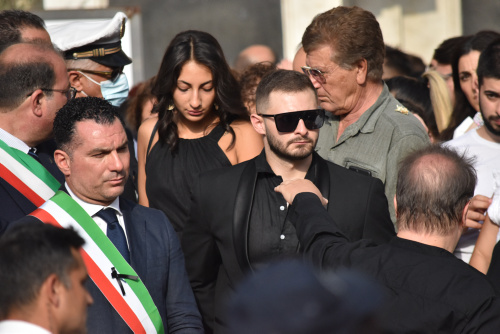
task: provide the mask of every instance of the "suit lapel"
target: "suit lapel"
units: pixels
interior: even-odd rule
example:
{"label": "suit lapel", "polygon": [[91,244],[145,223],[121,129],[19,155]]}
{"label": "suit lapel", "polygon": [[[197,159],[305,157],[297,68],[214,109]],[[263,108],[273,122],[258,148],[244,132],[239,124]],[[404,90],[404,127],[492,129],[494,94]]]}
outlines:
{"label": "suit lapel", "polygon": [[251,210],[253,203],[255,187],[257,176],[255,164],[255,158],[249,162],[242,172],[241,178],[237,188],[235,199],[235,203],[233,215],[233,245],[239,265],[243,272],[251,268],[248,255],[248,229]]}
{"label": "suit lapel", "polygon": [[[330,175],[328,166],[326,161],[314,152],[315,156],[314,157],[316,160],[315,168],[316,168],[315,174],[316,176],[316,185],[322,194],[324,198],[329,199],[330,197]],[[328,202],[327,209],[328,209],[329,204]]]}
{"label": "suit lapel", "polygon": [[147,272],[147,263],[148,259],[146,233],[146,222],[144,218],[134,213],[133,206],[128,202],[120,197],[120,209],[122,212],[129,246],[131,266],[141,278],[143,281]]}

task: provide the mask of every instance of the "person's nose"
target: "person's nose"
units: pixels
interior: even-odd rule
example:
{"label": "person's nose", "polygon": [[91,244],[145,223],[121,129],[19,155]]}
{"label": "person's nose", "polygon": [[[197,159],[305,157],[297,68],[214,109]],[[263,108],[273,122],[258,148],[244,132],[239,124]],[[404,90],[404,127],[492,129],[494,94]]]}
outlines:
{"label": "person's nose", "polygon": [[306,126],[305,125],[304,121],[301,119],[300,119],[294,132],[296,134],[300,134],[301,136],[305,136],[308,132],[308,130]]}
{"label": "person's nose", "polygon": [[112,171],[121,172],[124,168],[124,164],[119,153],[115,150],[116,151],[114,151],[110,153],[109,169]]}
{"label": "person's nose", "polygon": [[199,92],[197,90],[193,90],[193,92],[190,99],[190,107],[194,109],[199,109],[201,106],[201,100]]}

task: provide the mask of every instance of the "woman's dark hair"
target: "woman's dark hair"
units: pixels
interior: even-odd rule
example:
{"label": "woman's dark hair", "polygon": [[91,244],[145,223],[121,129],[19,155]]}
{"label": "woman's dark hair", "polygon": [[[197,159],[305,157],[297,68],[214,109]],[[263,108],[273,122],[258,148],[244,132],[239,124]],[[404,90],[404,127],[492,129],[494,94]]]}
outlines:
{"label": "woman's dark hair", "polygon": [[241,100],[239,87],[238,83],[232,74],[224,56],[222,49],[216,39],[208,33],[200,31],[190,30],[177,34],[170,43],[164,55],[152,92],[158,102],[153,109],[153,113],[158,113],[159,120],[158,131],[160,142],[165,142],[170,148],[172,152],[176,152],[178,141],[178,131],[177,126],[173,120],[174,114],[173,110],[168,110],[168,106],[173,104],[173,93],[177,85],[177,80],[184,64],[191,60],[209,68],[212,74],[215,91],[215,98],[214,103],[218,105],[218,109],[212,107],[212,112],[217,115],[223,128],[233,136],[231,147],[234,143],[234,132],[229,124],[236,118],[248,118],[245,108]]}
{"label": "woman's dark hair", "polygon": [[476,113],[476,111],[469,102],[461,88],[459,76],[458,64],[461,57],[468,54],[472,51],[477,51],[481,52],[492,42],[500,37],[500,34],[494,31],[484,30],[486,31],[481,31],[463,40],[461,44],[457,47],[453,58],[452,65],[453,78],[454,84],[455,102],[449,125],[447,129],[443,131],[441,135],[443,140],[448,140],[452,139],[454,130],[468,117],[473,117]]}
{"label": "woman's dark hair", "polygon": [[435,139],[439,139],[439,133],[433,108],[427,81],[423,79],[418,79],[406,76],[397,76],[385,81],[390,91],[395,97],[400,102],[413,113],[419,115],[426,125],[429,131]]}

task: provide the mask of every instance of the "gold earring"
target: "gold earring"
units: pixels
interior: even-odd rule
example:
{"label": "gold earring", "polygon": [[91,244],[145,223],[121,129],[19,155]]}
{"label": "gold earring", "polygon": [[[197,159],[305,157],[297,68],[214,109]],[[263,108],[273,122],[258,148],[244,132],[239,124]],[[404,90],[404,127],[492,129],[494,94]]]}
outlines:
{"label": "gold earring", "polygon": [[219,107],[215,102],[214,104],[214,109],[217,110],[219,109]]}
{"label": "gold earring", "polygon": [[167,108],[168,111],[173,111],[174,109],[174,104],[172,103],[173,104],[169,104]]}

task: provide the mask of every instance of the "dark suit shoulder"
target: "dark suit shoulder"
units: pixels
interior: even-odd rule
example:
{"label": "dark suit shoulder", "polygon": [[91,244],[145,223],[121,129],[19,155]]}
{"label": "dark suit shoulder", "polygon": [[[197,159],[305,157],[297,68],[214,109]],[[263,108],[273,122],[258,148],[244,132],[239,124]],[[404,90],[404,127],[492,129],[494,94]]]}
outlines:
{"label": "dark suit shoulder", "polygon": [[162,222],[157,225],[167,225],[165,222],[168,222],[169,225],[171,225],[170,221],[163,211],[156,209],[143,206],[132,201],[128,199],[120,197],[120,209],[123,211],[128,211],[136,217],[142,217],[148,220],[148,223],[152,221],[154,225],[156,221],[157,222]]}

